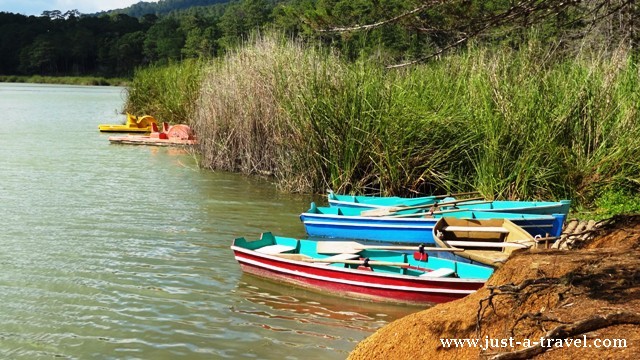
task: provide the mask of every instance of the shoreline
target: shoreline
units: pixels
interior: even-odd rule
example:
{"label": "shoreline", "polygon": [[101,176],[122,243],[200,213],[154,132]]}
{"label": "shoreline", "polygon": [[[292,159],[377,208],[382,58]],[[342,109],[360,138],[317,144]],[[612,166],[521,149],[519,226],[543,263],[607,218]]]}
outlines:
{"label": "shoreline", "polygon": [[[640,341],[640,281],[637,270],[640,266],[640,215],[614,216],[594,229],[593,237],[575,243],[576,250],[564,250],[552,249],[517,252],[497,271],[481,290],[463,299],[438,305],[392,322],[359,343],[349,356],[350,360],[400,358],[427,359],[473,358],[520,359],[538,357],[548,359],[571,359],[580,357],[630,359],[635,359]],[[445,346],[442,339],[478,339],[489,346]],[[596,339],[613,339],[624,340],[624,347],[606,348],[593,346]],[[560,346],[554,341],[561,339],[563,344],[585,338],[590,342],[581,346]],[[491,342],[498,339],[515,339],[519,342]],[[524,343],[526,339],[530,340],[528,348]],[[543,338],[553,346],[546,346]],[[582,237],[584,233],[574,235]]]}
{"label": "shoreline", "polygon": [[0,75],[0,83],[20,83],[43,84],[72,85],[97,86],[127,86],[131,83],[131,79],[119,78],[112,78],[96,76],[49,76],[31,75],[27,76],[15,75]]}

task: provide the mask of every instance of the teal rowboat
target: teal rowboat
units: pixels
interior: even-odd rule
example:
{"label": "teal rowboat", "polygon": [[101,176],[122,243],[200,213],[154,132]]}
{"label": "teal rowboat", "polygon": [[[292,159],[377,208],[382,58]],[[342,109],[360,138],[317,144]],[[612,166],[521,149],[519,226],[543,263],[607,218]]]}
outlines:
{"label": "teal rowboat", "polygon": [[[508,213],[531,214],[561,214],[568,215],[570,208],[571,200],[549,201],[523,201],[495,200],[478,203],[472,203],[466,204],[463,202],[456,204],[457,208],[480,212],[495,212]],[[413,198],[391,197],[358,196],[346,195],[338,195],[330,191],[328,195],[328,201],[331,206],[338,206],[342,208],[353,207],[361,209],[379,209],[387,207],[400,207],[427,206],[436,202],[443,203],[449,202],[456,199],[452,197],[441,199],[436,196]],[[449,209],[451,207],[443,207],[441,210]]]}
{"label": "teal rowboat", "polygon": [[343,195],[335,194],[333,191],[329,190],[327,197],[330,206],[346,207],[350,207],[362,209],[370,209],[394,206],[416,206],[433,204],[437,201],[449,201],[456,199],[452,197],[442,196],[428,196],[412,198],[392,197],[365,196],[351,195]]}
{"label": "teal rowboat", "polygon": [[412,256],[408,254],[385,250],[371,249],[349,254],[343,253],[327,254],[319,253],[317,241],[275,236],[270,233],[263,233],[260,239],[251,241],[241,238],[235,239],[231,247],[235,258],[244,272],[254,275],[330,294],[373,301],[381,301],[397,303],[440,303],[462,298],[482,287],[493,272],[491,268],[423,255]]}

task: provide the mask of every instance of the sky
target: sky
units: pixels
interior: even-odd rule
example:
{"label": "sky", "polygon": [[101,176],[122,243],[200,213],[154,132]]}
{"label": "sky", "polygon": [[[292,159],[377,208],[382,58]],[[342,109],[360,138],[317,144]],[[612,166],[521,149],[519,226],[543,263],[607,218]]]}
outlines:
{"label": "sky", "polygon": [[[51,10],[59,10],[63,13],[69,10],[73,10],[77,9],[80,13],[85,14],[93,13],[101,11],[124,8],[136,3],[140,2],[140,0],[0,0],[0,12],[4,12],[17,13],[29,16],[32,15],[40,16],[44,11]],[[159,0],[145,0],[145,2],[156,2]]]}

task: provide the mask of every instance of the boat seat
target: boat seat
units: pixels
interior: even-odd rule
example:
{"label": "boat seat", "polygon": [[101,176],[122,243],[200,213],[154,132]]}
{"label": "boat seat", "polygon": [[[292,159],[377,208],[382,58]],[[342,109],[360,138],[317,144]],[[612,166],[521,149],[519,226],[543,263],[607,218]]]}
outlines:
{"label": "boat seat", "polygon": [[494,227],[476,226],[478,227],[472,226],[447,226],[442,228],[444,231],[459,232],[465,231],[474,232],[490,232],[505,233],[509,233],[509,230],[503,227]]}
{"label": "boat seat", "polygon": [[259,248],[255,250],[257,252],[270,255],[283,253],[286,252],[290,251],[295,250],[295,248],[291,246],[281,245],[277,244],[275,245],[270,245]]}
{"label": "boat seat", "polygon": [[445,243],[451,246],[458,247],[488,247],[503,248],[507,247],[518,248],[528,248],[532,245],[522,243],[508,242],[496,242],[474,241],[470,241],[444,240]]}
{"label": "boat seat", "polygon": [[426,273],[420,275],[419,277],[424,278],[434,278],[447,277],[454,274],[456,272],[452,269],[446,268],[440,268],[430,272],[424,272]]}

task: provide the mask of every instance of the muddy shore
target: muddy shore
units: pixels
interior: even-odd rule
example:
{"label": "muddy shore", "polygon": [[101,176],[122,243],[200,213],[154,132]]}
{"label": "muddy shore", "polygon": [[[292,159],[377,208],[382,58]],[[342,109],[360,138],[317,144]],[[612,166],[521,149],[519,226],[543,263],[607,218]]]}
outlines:
{"label": "muddy shore", "polygon": [[[392,322],[362,341],[349,356],[350,360],[393,359],[570,359],[581,358],[604,359],[637,359],[640,352],[640,215],[616,217],[597,229],[593,237],[581,244],[579,249],[567,250],[556,249],[523,251],[515,254],[498,270],[481,290],[463,299],[439,305]],[[478,347],[467,344],[463,347],[445,346],[443,339],[479,339]]]}

